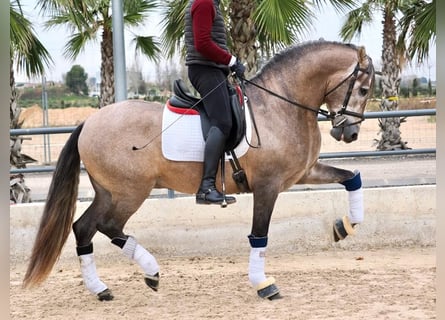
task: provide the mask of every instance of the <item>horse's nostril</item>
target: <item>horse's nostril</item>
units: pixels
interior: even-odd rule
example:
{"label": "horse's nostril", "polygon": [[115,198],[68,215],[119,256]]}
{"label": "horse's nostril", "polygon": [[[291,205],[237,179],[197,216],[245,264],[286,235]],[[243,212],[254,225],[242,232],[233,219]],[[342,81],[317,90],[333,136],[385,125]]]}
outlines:
{"label": "horse's nostril", "polygon": [[356,133],[352,134],[351,137],[352,141],[353,141],[357,140],[358,136],[358,134]]}

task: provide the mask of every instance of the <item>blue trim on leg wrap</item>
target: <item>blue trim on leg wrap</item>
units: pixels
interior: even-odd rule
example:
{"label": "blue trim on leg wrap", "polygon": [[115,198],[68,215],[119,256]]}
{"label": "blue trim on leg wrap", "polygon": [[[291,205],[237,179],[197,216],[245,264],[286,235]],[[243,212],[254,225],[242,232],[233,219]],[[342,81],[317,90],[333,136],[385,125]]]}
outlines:
{"label": "blue trim on leg wrap", "polygon": [[78,256],[83,255],[89,254],[93,253],[93,243],[91,243],[85,246],[78,246],[76,247],[76,251]]}
{"label": "blue trim on leg wrap", "polygon": [[362,187],[362,183],[360,175],[360,172],[356,171],[354,177],[350,179],[340,182],[343,186],[344,185],[347,191],[354,191],[359,189]]}
{"label": "blue trim on leg wrap", "polygon": [[267,236],[263,237],[256,237],[252,234],[248,236],[249,241],[252,248],[262,248],[267,246],[268,238]]}

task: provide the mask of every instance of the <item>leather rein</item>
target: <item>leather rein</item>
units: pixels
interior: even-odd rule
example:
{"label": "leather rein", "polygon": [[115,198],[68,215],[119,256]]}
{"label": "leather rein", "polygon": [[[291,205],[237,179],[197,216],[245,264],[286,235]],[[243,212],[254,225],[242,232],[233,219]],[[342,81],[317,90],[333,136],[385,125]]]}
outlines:
{"label": "leather rein", "polygon": [[[350,126],[355,124],[360,123],[365,119],[363,114],[347,110],[347,108],[359,71],[369,74],[369,67],[366,69],[360,67],[359,63],[357,63],[353,71],[344,79],[333,88],[326,92],[324,96],[325,97],[337,90],[341,86],[347,81],[350,80],[348,90],[345,96],[342,107],[338,112],[329,111],[321,109],[315,109],[297,102],[289,99],[270,90],[247,79],[243,78],[242,80],[259,88],[276,97],[293,105],[315,113],[320,114],[331,120],[334,128],[339,127],[343,127]],[[345,115],[352,116],[361,119],[353,123],[346,124],[346,120]]]}

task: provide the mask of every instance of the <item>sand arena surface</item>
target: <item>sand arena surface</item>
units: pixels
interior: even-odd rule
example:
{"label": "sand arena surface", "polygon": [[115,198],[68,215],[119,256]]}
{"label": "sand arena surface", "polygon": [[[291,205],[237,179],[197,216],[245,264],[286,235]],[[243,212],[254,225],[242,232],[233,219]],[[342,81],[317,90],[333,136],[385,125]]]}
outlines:
{"label": "sand arena surface", "polygon": [[[229,252],[225,255],[215,256],[170,256],[153,253],[158,260],[161,270],[160,291],[154,292],[145,285],[141,269],[118,252],[107,256],[98,254],[96,261],[99,275],[112,291],[116,299],[109,302],[100,302],[84,288],[74,247],[70,248],[72,255],[65,256],[56,264],[47,280],[40,287],[25,290],[20,286],[26,270],[26,261],[12,261],[10,268],[10,319],[108,319],[187,319],[277,319],[325,320],[382,319],[401,320],[436,319],[436,259],[435,248],[424,248],[414,247],[351,251],[333,248],[325,251],[289,254],[267,250],[266,274],[275,278],[283,296],[282,300],[270,301],[259,299],[249,284],[247,274],[249,248],[247,242],[245,252]],[[370,143],[378,130],[371,121],[367,120],[363,123],[360,140],[367,140],[363,147],[357,147],[356,143],[346,145],[329,138],[323,138],[322,152],[371,150]],[[69,126],[77,124],[98,109],[80,108],[70,108],[50,114],[50,125]],[[434,135],[434,143],[417,145],[415,140],[402,133],[411,147],[435,147],[435,124],[422,117],[415,120],[411,118],[401,127],[406,129],[421,125],[422,136]],[[43,136],[32,136],[32,140],[25,140],[22,152],[41,160]],[[51,135],[52,160],[55,160],[68,135]],[[34,119],[29,112],[23,127],[39,127],[42,119],[38,109],[34,109]],[[328,133],[329,122],[321,123],[322,131]]]}
{"label": "sand arena surface", "polygon": [[341,320],[364,319],[382,319],[401,320],[436,319],[435,306],[435,283],[436,273],[434,248],[422,248],[386,249],[366,251],[338,251],[312,252],[305,254],[275,254],[269,250],[266,262],[266,273],[275,278],[283,296],[282,300],[272,301],[259,299],[249,284],[247,277],[248,247],[244,256],[216,257],[157,257],[161,270],[160,291],[154,292],[144,284],[142,271],[138,266],[119,254],[97,257],[98,273],[115,295],[114,301],[100,302],[84,288],[77,259],[73,250],[73,257],[58,262],[46,282],[35,289],[25,290],[20,287],[25,270],[25,264],[12,265],[10,275],[10,311],[11,319],[160,319],[315,319],[337,319]]}

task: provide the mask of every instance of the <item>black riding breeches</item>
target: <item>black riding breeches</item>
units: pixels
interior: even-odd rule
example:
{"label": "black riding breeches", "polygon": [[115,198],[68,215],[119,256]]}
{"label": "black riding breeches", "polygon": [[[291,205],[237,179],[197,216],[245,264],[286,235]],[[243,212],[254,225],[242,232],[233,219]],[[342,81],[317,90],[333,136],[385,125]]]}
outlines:
{"label": "black riding breeches", "polygon": [[188,65],[188,75],[191,82],[195,89],[199,92],[200,96],[204,98],[203,101],[204,108],[210,120],[210,126],[215,126],[219,128],[227,138],[229,136],[232,126],[232,119],[229,95],[227,84],[227,76],[222,69],[204,65]]}

